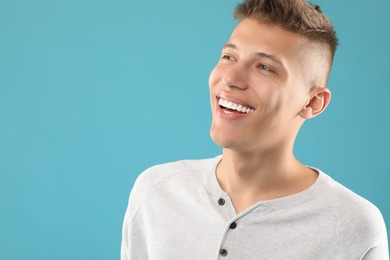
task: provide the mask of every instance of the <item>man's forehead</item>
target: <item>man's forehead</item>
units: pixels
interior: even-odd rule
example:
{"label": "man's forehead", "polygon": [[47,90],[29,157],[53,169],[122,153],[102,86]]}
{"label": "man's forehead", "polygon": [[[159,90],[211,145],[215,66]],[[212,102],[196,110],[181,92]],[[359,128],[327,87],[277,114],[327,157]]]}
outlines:
{"label": "man's forehead", "polygon": [[[275,51],[281,52],[290,52],[295,53],[305,48],[305,45],[309,43],[308,39],[307,39],[296,33],[287,30],[276,24],[270,23],[263,23],[256,20],[250,18],[246,18],[237,24],[232,33],[228,42],[233,43],[239,46],[245,43],[246,47],[250,47],[254,49],[259,48],[259,49],[268,48],[271,53],[271,49]],[[274,52],[273,55],[277,55]]]}

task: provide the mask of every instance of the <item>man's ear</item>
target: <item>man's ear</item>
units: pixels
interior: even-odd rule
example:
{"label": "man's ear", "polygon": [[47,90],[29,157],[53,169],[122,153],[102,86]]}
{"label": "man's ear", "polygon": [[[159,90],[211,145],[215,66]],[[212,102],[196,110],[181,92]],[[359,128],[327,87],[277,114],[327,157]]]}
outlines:
{"label": "man's ear", "polygon": [[329,89],[327,88],[319,88],[321,89],[316,89],[314,94],[310,97],[303,108],[300,112],[299,114],[303,119],[307,119],[312,118],[318,115],[323,112],[328,105],[330,101],[331,97],[331,93]]}

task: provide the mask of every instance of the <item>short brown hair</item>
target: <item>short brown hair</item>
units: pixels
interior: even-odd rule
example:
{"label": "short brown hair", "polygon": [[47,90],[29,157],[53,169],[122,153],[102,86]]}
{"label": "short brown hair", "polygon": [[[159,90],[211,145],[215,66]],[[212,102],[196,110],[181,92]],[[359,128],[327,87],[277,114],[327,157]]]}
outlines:
{"label": "short brown hair", "polygon": [[327,44],[330,48],[331,62],[332,63],[338,42],[335,30],[328,17],[324,15],[318,5],[312,5],[305,0],[245,0],[242,3],[237,5],[233,16],[240,21],[246,18],[251,18],[263,23],[271,23],[276,24],[285,29],[301,35],[314,42],[323,43]]}

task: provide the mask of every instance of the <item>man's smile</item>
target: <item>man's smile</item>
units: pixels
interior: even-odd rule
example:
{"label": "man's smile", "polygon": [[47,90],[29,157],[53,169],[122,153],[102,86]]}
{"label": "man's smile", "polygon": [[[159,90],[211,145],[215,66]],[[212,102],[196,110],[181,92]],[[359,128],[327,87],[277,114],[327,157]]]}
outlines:
{"label": "man's smile", "polygon": [[246,113],[250,113],[254,111],[254,109],[244,105],[230,101],[220,98],[218,102],[218,103],[222,109],[225,113],[232,113],[235,111],[240,112],[246,114]]}

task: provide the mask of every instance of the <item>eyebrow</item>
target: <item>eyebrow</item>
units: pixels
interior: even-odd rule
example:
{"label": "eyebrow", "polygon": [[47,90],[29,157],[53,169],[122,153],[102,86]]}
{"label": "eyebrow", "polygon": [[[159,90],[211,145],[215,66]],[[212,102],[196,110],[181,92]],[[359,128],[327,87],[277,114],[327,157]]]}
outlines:
{"label": "eyebrow", "polygon": [[[266,58],[271,60],[278,64],[278,65],[282,67],[283,70],[285,70],[285,68],[282,62],[275,56],[274,55],[262,52],[257,52],[256,51],[255,56],[261,58]],[[222,49],[229,48],[236,50],[238,50],[238,46],[232,43],[227,43],[225,44],[224,44]]]}

